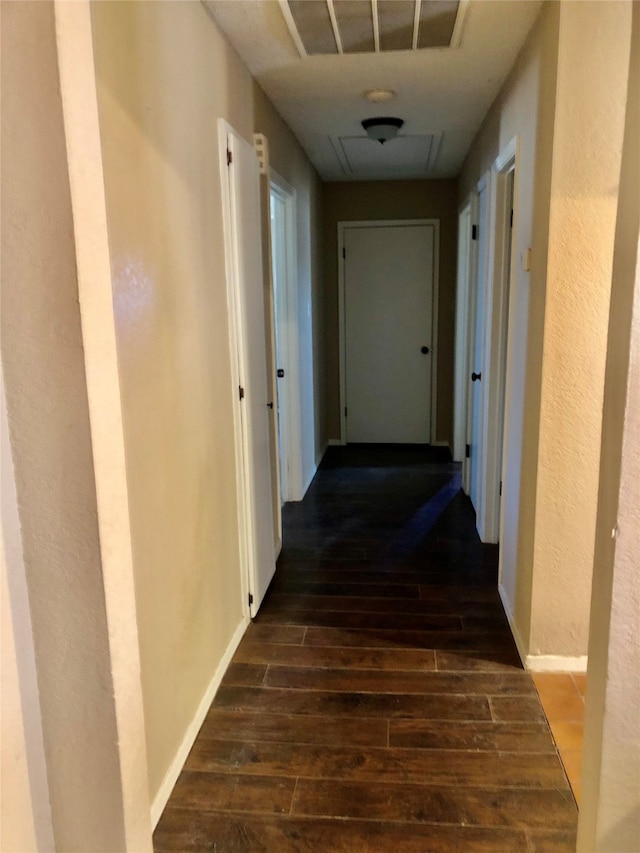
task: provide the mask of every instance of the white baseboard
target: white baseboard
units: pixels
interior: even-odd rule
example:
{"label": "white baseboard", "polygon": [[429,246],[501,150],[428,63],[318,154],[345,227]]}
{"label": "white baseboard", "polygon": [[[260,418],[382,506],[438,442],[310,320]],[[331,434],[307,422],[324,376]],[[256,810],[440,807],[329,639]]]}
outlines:
{"label": "white baseboard", "polygon": [[315,460],[315,464],[316,472],[325,454],[330,442],[327,440],[322,448],[319,453],[316,453]]}
{"label": "white baseboard", "polygon": [[588,656],[534,655],[527,653],[513,617],[503,585],[499,583],[498,587],[499,593],[520,658],[525,669],[532,672],[574,672],[579,673],[587,671]]}
{"label": "white baseboard", "polygon": [[586,673],[587,669],[588,655],[576,656],[546,655],[527,655],[525,661],[525,666],[527,670],[534,672],[567,672]]}
{"label": "white baseboard", "polygon": [[517,628],[507,597],[507,595],[502,583],[498,583],[498,589],[500,597],[518,653],[525,669],[527,668],[526,661],[527,656],[522,639]]}
{"label": "white baseboard", "polygon": [[301,495],[300,500],[303,500],[317,472],[318,468],[319,462],[313,465],[311,469],[307,478],[306,482],[303,481],[303,486]]}
{"label": "white baseboard", "polygon": [[178,749],[169,769],[151,805],[151,822],[154,830],[160,818],[200,729],[228,666],[245,632],[250,620],[247,614],[239,624],[216,669],[213,677],[202,699]]}

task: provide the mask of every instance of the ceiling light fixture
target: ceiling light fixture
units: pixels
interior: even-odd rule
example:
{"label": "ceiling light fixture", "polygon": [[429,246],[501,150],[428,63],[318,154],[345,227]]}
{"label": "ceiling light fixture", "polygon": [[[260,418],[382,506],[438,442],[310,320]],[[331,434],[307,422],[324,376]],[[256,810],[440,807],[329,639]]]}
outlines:
{"label": "ceiling light fixture", "polygon": [[395,96],[394,90],[377,88],[369,90],[364,93],[364,97],[369,101],[373,103],[383,103],[389,101]]}
{"label": "ceiling light fixture", "polygon": [[380,142],[382,144],[396,137],[399,130],[404,124],[404,120],[394,117],[378,117],[364,120],[361,123],[368,136],[373,140]]}

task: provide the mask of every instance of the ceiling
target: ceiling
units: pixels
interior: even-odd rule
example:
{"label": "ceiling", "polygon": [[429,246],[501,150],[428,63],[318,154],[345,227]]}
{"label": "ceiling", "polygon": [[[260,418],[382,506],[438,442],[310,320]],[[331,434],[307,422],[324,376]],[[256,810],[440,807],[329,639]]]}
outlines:
{"label": "ceiling", "polygon": [[[539,11],[541,0],[419,0],[278,0],[203,0],[206,7],[298,138],[321,177],[328,181],[456,177],[478,128],[507,75]],[[369,139],[361,125],[363,118],[393,115],[405,120],[397,138],[382,145]],[[363,93],[376,87],[395,91],[394,99],[382,104],[368,103]],[[363,37],[373,26],[372,7],[377,13],[378,37],[372,42]],[[449,47],[419,47],[432,41],[451,42]],[[333,31],[325,26],[329,10],[333,19]],[[441,4],[442,15],[432,14]]]}

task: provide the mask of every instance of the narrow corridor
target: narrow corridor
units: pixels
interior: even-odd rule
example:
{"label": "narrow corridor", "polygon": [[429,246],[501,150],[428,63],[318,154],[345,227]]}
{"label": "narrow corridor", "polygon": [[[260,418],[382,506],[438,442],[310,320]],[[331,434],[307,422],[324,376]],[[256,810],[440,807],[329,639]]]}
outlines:
{"label": "narrow corridor", "polygon": [[284,546],[272,587],[255,622],[251,624],[231,664],[156,831],[155,851],[266,851],[270,853],[356,851],[566,853],[574,850],[577,810],[530,675],[522,670],[497,593],[497,549],[478,542],[470,503],[460,490],[459,466],[446,462],[443,450],[424,448],[354,446],[330,448],[304,501],[284,507]]}

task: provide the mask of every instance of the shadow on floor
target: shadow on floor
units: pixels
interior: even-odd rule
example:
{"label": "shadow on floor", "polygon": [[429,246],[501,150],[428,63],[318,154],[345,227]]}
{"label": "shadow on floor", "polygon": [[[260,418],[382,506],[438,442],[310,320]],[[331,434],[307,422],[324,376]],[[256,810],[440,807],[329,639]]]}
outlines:
{"label": "shadow on floor", "polygon": [[497,592],[497,548],[479,542],[472,505],[460,489],[460,470],[440,448],[350,447],[330,448],[303,502],[284,507],[284,546],[272,585],[255,621],[250,625],[227,672],[155,834],[156,851],[317,851],[321,853],[399,850],[408,853],[502,853],[574,853],[577,810],[530,675],[522,670]]}

